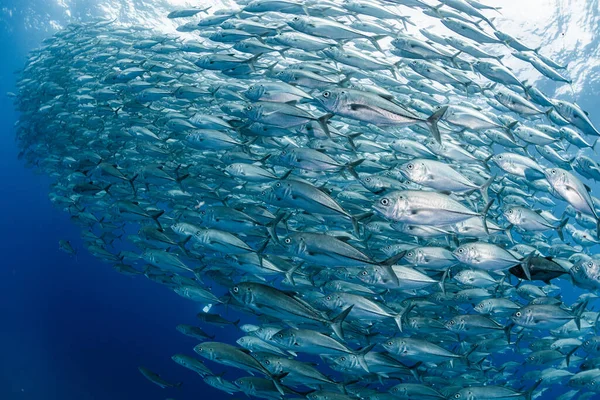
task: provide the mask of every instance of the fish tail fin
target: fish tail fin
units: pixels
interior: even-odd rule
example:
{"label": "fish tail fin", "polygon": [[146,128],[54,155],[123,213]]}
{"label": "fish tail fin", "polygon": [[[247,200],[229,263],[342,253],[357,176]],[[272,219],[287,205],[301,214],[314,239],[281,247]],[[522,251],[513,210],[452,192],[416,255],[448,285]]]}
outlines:
{"label": "fish tail fin", "polygon": [[567,217],[558,225],[556,229],[558,235],[562,242],[563,240],[564,242],[564,235],[563,230],[569,220],[569,218]]}
{"label": "fish tail fin", "polygon": [[285,373],[277,374],[272,375],[274,374],[269,375],[269,377],[273,383],[279,393],[283,396],[287,395],[286,394],[284,387],[281,383],[281,379],[282,379],[290,373],[288,372],[283,372]]}
{"label": "fish tail fin", "polygon": [[445,283],[448,278],[450,274],[450,269],[451,269],[450,267],[445,270],[443,275],[442,278],[438,284],[442,293],[445,294]]}
{"label": "fish tail fin", "polygon": [[576,346],[570,351],[566,354],[566,358],[565,359],[567,368],[569,366],[571,357],[580,347],[581,346]]}
{"label": "fish tail fin", "polygon": [[277,226],[281,220],[283,220],[287,213],[279,211],[276,214],[276,218],[275,218],[266,225],[267,231],[269,235],[275,242],[275,243],[280,244],[280,242],[276,231],[277,227]]}
{"label": "fish tail fin", "polygon": [[599,145],[600,137],[596,138],[596,139],[594,143],[591,147],[593,151],[597,153],[598,151],[598,150],[597,146]]}
{"label": "fish tail fin", "polygon": [[503,330],[506,336],[507,340],[507,344],[510,345],[510,338],[511,330],[514,325],[514,323],[511,323],[504,327]]}
{"label": "fish tail fin", "polygon": [[192,237],[192,235],[189,235],[181,241],[177,243],[178,247],[184,252],[184,254],[188,255],[188,252],[185,246],[190,240]]}
{"label": "fish tail fin", "polygon": [[298,263],[291,268],[286,271],[285,274],[286,279],[294,286],[295,286],[295,283],[293,275],[303,264],[304,263]]}
{"label": "fish tail fin", "polygon": [[329,120],[330,119],[335,115],[330,113],[329,113],[322,116],[317,119],[317,123],[319,124],[325,133],[329,136],[330,134],[329,128],[327,124]]}
{"label": "fish tail fin", "polygon": [[412,310],[415,306],[415,304],[411,303],[410,305],[406,307],[395,316],[394,315],[394,319],[398,327],[400,332],[403,332],[403,324],[405,321],[407,316]]}
{"label": "fish tail fin", "polygon": [[348,142],[351,148],[356,151],[356,146],[354,140],[354,138],[358,137],[363,134],[361,133],[363,132],[358,132],[360,133],[356,133],[345,136],[346,140],[348,140]]}
{"label": "fish tail fin", "polygon": [[441,143],[441,135],[438,128],[438,124],[439,120],[443,117],[447,110],[449,106],[443,106],[435,111],[431,116],[427,118],[426,122],[431,131],[434,138],[438,143]]}
{"label": "fish tail fin", "polygon": [[483,219],[483,225],[486,235],[489,235],[489,230],[487,224],[487,219],[488,213],[490,209],[494,202],[494,199],[493,199],[489,201],[488,201],[485,207],[480,214],[482,214],[481,215]]}
{"label": "fish tail fin", "polygon": [[162,229],[162,226],[158,220],[158,218],[164,214],[165,212],[164,210],[160,210],[150,215],[153,220],[155,221],[158,226],[159,229]]}
{"label": "fish tail fin", "polygon": [[532,397],[533,393],[542,382],[542,379],[540,379],[536,381],[536,382],[531,388],[524,393],[525,397],[526,400],[532,400]]}
{"label": "fish tail fin", "polygon": [[381,265],[391,266],[397,264],[397,262],[401,260],[406,255],[407,251],[405,250],[404,250],[380,262]]}
{"label": "fish tail fin", "polygon": [[376,36],[369,37],[368,40],[372,43],[375,48],[381,52],[385,54],[384,51],[378,42],[380,40],[381,40],[389,35],[374,35]]}
{"label": "fish tail fin", "polygon": [[136,195],[136,187],[135,189],[134,181],[138,178],[139,174],[135,174],[132,178],[128,180],[128,181],[132,188],[134,195]]}
{"label": "fish tail fin", "polygon": [[509,224],[504,230],[504,232],[511,242],[512,243],[514,244],[515,243],[514,239],[512,235],[512,229],[514,225],[513,224]]}
{"label": "fish tail fin", "polygon": [[332,320],[330,321],[330,325],[335,334],[341,339],[344,340],[344,335],[342,327],[343,322],[351,311],[354,306],[355,305],[351,305],[343,311]]}
{"label": "fish tail fin", "polygon": [[583,301],[585,302],[580,303],[575,307],[573,308],[574,320],[579,331],[580,329],[581,331],[581,317],[582,315],[585,311],[588,304],[588,301]]}
{"label": "fish tail fin", "polygon": [[350,216],[355,234],[359,237],[360,237],[360,228],[359,223],[360,221],[370,217],[373,215],[373,212],[367,212],[362,214],[351,216]]}
{"label": "fish tail fin", "polygon": [[527,255],[523,260],[521,260],[520,264],[527,280],[531,281],[532,280],[531,275],[531,269],[530,271],[531,261],[534,256],[535,256],[536,252],[537,251],[533,251]]}
{"label": "fish tail fin", "polygon": [[497,176],[493,175],[482,185],[480,186],[479,190],[485,203],[489,203],[489,191],[488,193],[489,188],[494,181],[496,177]]}
{"label": "fish tail fin", "polygon": [[354,171],[354,168],[358,166],[364,162],[366,158],[362,158],[348,163],[344,166],[344,169],[348,170],[353,176],[352,171]]}
{"label": "fish tail fin", "polygon": [[354,353],[356,356],[359,363],[364,370],[368,373],[370,372],[368,366],[364,357],[368,353],[376,346],[376,343],[374,343],[369,345]]}

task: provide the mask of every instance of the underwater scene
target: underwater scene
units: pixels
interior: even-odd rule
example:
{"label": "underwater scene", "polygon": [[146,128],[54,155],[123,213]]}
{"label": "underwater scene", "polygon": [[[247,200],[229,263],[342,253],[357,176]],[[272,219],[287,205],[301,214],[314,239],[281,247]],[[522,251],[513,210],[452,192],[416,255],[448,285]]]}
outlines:
{"label": "underwater scene", "polygon": [[150,399],[469,400],[600,399],[600,152],[600,2],[596,0],[117,0],[98,2],[80,0],[32,1],[0,0],[0,38],[3,55],[0,67],[3,257],[0,279],[1,329],[0,400],[101,400]]}

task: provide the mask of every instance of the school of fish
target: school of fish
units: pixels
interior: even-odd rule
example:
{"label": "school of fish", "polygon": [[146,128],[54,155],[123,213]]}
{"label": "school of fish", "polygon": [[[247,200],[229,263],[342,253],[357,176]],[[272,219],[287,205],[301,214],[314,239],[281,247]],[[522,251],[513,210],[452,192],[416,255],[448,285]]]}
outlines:
{"label": "school of fish", "polygon": [[[533,398],[590,399],[600,397],[600,338],[596,328],[600,314],[593,310],[600,284],[600,261],[593,249],[599,242],[600,204],[586,183],[600,180],[596,148],[600,133],[586,112],[572,102],[554,99],[518,77],[502,62],[512,56],[530,63],[544,78],[569,86],[568,69],[517,38],[494,27],[502,11],[476,0],[239,0],[237,9],[196,8],[175,10],[167,17],[183,21],[176,36],[102,20],[70,25],[32,52],[19,77],[15,103],[20,113],[16,137],[23,162],[54,178],[49,199],[81,227],[86,250],[123,273],[147,278],[204,307],[197,326],[180,324],[176,330],[197,340],[197,345],[171,357],[174,362],[197,373],[205,383],[227,393],[269,399],[304,397],[311,400],[392,399],[529,400]],[[182,384],[160,376],[160,366],[139,367],[145,377],[164,389]],[[237,343],[220,343],[210,331],[214,325],[240,331]],[[414,23],[406,12],[421,12],[432,24],[447,28],[445,36]],[[75,255],[71,242],[62,240],[61,249]],[[242,319],[232,321],[230,309]]]}

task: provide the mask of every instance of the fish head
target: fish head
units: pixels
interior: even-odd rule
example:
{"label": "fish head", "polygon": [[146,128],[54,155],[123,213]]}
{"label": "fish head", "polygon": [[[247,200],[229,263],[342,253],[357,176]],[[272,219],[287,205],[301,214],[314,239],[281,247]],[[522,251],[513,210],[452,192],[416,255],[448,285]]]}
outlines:
{"label": "fish head", "polygon": [[517,207],[510,207],[503,212],[504,217],[512,224],[516,225],[520,223],[522,215],[520,214],[522,214],[521,210]]}
{"label": "fish head", "polygon": [[229,290],[229,292],[234,299],[245,305],[252,305],[254,301],[254,286],[249,282],[243,282],[231,287]]}
{"label": "fish head", "polygon": [[300,32],[304,32],[309,24],[310,20],[306,17],[300,16],[294,16],[292,19],[286,22],[291,28],[295,30]]}
{"label": "fish head", "polygon": [[249,87],[244,93],[245,97],[252,101],[257,101],[265,94],[266,90],[265,86],[261,84],[254,84]]}
{"label": "fish head", "polygon": [[467,269],[458,272],[454,277],[454,279],[461,283],[465,285],[467,285],[471,284],[474,280],[474,276],[472,271]]}
{"label": "fish head", "polygon": [[379,213],[389,219],[394,220],[399,220],[408,210],[410,205],[407,196],[401,193],[391,194],[387,196],[380,199],[373,207]]}
{"label": "fish head", "polygon": [[364,283],[371,285],[386,285],[396,283],[398,282],[398,279],[391,267],[389,267],[378,265],[374,265],[365,268],[358,273],[357,278]]}
{"label": "fish head", "polygon": [[210,346],[208,346],[204,343],[202,343],[197,345],[192,349],[201,356],[210,360],[214,360],[215,356],[215,354],[214,349]]}
{"label": "fish head", "polygon": [[113,84],[118,82],[119,80],[119,74],[116,72],[111,72],[104,78],[103,82],[109,84]]}
{"label": "fish head", "polygon": [[299,344],[296,340],[296,335],[294,329],[283,329],[273,335],[271,341],[277,345],[283,347],[287,349],[293,349],[299,346]]}
{"label": "fish head", "polygon": [[210,32],[202,32],[201,31],[200,36],[208,38],[211,40],[216,41],[222,41],[224,35],[222,29],[217,29],[217,30]]}
{"label": "fish head", "polygon": [[389,392],[395,396],[399,397],[400,398],[411,398],[411,397],[406,395],[408,395],[408,387],[407,387],[403,384],[399,384],[389,389]]}
{"label": "fish head", "polygon": [[407,346],[406,341],[399,337],[397,338],[390,338],[386,340],[381,344],[384,349],[388,352],[392,354],[402,356],[407,350]]}
{"label": "fish head", "polygon": [[464,331],[466,323],[465,322],[464,318],[460,316],[456,316],[448,321],[444,324],[445,328],[455,333],[459,333],[463,331]]}
{"label": "fish head", "polygon": [[453,251],[453,254],[458,261],[465,264],[470,265],[478,258],[479,254],[476,247],[470,244],[466,244],[460,246]]}
{"label": "fish head", "polygon": [[496,154],[492,156],[490,160],[497,164],[500,168],[505,169],[505,166],[509,164],[510,163],[510,159],[503,153],[499,153],[501,154]]}
{"label": "fish head", "polygon": [[564,180],[565,175],[561,169],[556,167],[554,168],[550,168],[544,169],[543,173],[544,173],[546,180],[553,186],[559,185],[562,180]]}
{"label": "fish head", "polygon": [[357,356],[352,354],[344,354],[344,355],[328,357],[328,360],[333,364],[338,367],[343,371],[352,370],[352,369],[361,368]]}
{"label": "fish head", "polygon": [[297,152],[292,149],[283,149],[277,156],[272,158],[271,162],[272,162],[278,165],[285,166],[292,166],[298,163],[298,159]]}
{"label": "fish head", "polygon": [[531,318],[533,313],[533,309],[530,307],[526,306],[514,312],[510,317],[512,321],[516,324],[520,326],[529,326],[531,321]]}
{"label": "fish head", "polygon": [[426,166],[424,163],[417,160],[413,160],[406,163],[402,164],[399,168],[403,175],[412,181],[417,183],[421,183],[427,180],[428,175],[428,171]]}
{"label": "fish head", "polygon": [[327,308],[331,310],[340,309],[346,305],[343,301],[341,296],[337,293],[332,293],[321,298],[323,302],[327,307]]}
{"label": "fish head", "polygon": [[259,362],[263,367],[273,374],[280,374],[284,371],[284,367],[278,356],[275,356],[271,354],[265,353],[256,353],[254,356]]}
{"label": "fish head", "polygon": [[254,385],[252,381],[251,377],[241,377],[243,378],[239,378],[234,381],[235,385],[237,386],[245,392],[252,392],[254,389]]}
{"label": "fish head", "polygon": [[459,391],[454,394],[454,395],[450,396],[450,399],[457,400],[477,400],[477,399],[473,391],[469,388],[464,388]]}
{"label": "fish head", "polygon": [[287,254],[299,256],[305,253],[307,245],[304,236],[301,234],[297,233],[295,234],[291,234],[281,240],[281,244]]}
{"label": "fish head", "polygon": [[359,176],[359,181],[364,187],[372,192],[376,193],[377,192],[382,188],[382,184],[381,179],[377,176],[368,174],[360,173]]}
{"label": "fish head", "polygon": [[229,175],[237,177],[246,175],[245,174],[245,172],[243,164],[239,163],[234,163],[227,165],[224,169],[225,173]]}
{"label": "fish head", "polygon": [[324,58],[327,57],[333,59],[337,58],[343,54],[343,50],[337,47],[333,46],[324,49],[317,52],[318,55]]}
{"label": "fish head", "polygon": [[581,346],[586,352],[591,353],[597,353],[600,348],[600,338],[599,336],[595,336],[589,338],[584,341],[583,342]]}
{"label": "fish head", "polygon": [[337,110],[339,106],[346,94],[345,90],[334,88],[325,90],[313,97],[327,110],[333,112]]}
{"label": "fish head", "polygon": [[410,264],[414,265],[418,265],[423,259],[423,251],[417,248],[413,248],[415,249],[411,249],[406,252],[403,258],[405,260]]}
{"label": "fish head", "polygon": [[477,313],[482,314],[489,314],[492,310],[492,302],[488,300],[483,300],[474,307],[474,309]]}
{"label": "fish head", "polygon": [[243,108],[242,112],[244,116],[253,121],[258,121],[261,117],[263,112],[263,108],[262,105],[258,104],[248,104]]}

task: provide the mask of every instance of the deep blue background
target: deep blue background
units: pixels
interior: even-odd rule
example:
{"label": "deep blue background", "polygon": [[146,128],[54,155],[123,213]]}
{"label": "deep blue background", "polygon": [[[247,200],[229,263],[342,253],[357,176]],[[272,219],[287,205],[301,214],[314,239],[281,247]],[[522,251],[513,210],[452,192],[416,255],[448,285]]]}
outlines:
{"label": "deep blue background", "polygon": [[[192,348],[197,342],[180,334],[174,327],[181,323],[196,324],[197,305],[142,277],[128,277],[116,273],[111,266],[95,259],[82,247],[79,228],[70,222],[68,214],[53,207],[48,198],[50,179],[24,167],[17,157],[13,124],[19,118],[5,92],[16,92],[14,71],[23,66],[27,52],[36,47],[46,35],[42,32],[22,30],[22,25],[17,23],[12,27],[0,26],[0,216],[0,400],[105,400],[218,398],[224,394],[205,385],[198,376],[171,361],[170,356],[177,353],[194,354]],[[185,381],[181,389],[161,389],[146,380],[137,370],[139,364],[159,373],[169,381]],[[76,258],[58,250],[58,239],[70,240],[79,253]],[[204,329],[223,336],[224,329],[209,326]],[[216,373],[224,370],[213,363],[211,367]]]}

